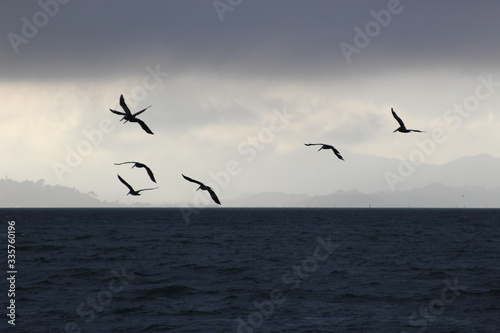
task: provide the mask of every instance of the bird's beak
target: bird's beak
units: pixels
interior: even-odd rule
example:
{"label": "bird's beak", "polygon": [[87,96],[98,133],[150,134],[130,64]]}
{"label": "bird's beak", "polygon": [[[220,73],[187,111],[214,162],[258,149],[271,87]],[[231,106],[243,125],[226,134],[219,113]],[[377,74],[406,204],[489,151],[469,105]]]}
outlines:
{"label": "bird's beak", "polygon": [[195,191],[197,191],[202,187],[200,187]]}
{"label": "bird's beak", "polygon": [[397,129],[392,132],[394,133],[399,129]]}

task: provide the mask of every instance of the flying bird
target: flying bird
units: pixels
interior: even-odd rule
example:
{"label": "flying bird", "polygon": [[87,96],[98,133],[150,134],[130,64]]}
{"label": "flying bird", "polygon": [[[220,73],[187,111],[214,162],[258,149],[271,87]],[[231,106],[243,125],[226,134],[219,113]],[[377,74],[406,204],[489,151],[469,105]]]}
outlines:
{"label": "flying bird", "polygon": [[143,168],[146,170],[148,175],[151,180],[152,181],[156,183],[156,181],[153,173],[149,167],[142,163],[133,161],[129,161],[131,162],[113,163],[116,165],[120,165],[129,163],[133,163],[133,164],[132,168],[136,167],[139,168]]}
{"label": "flying bird", "polygon": [[153,188],[141,189],[136,191],[119,175],[117,175],[119,180],[129,189],[129,193],[126,194],[129,195],[129,194],[133,196],[139,196],[141,191],[143,191],[157,189],[158,187]]}
{"label": "flying bird", "polygon": [[420,132],[425,132],[420,130],[407,129],[404,123],[401,119],[391,107],[391,111],[394,118],[396,119],[400,126],[399,128],[393,131],[393,133],[397,131],[401,132],[401,133]]}
{"label": "flying bird", "polygon": [[211,187],[205,185],[201,182],[197,181],[182,174],[183,178],[189,181],[197,184],[200,185],[198,189],[196,190],[207,190],[209,193],[214,202],[220,205],[221,204],[218,198],[215,193],[211,188]]}
{"label": "flying bird", "polygon": [[319,151],[323,149],[331,149],[339,159],[344,160],[340,153],[339,152],[334,146],[326,144],[320,143],[313,143],[315,144],[308,143],[310,144],[305,144],[306,146],[321,145],[320,149],[317,151]]}
{"label": "flying bird", "polygon": [[124,112],[117,111],[112,109],[110,109],[111,112],[123,116],[120,120],[120,121],[125,120],[125,124],[127,121],[134,122],[138,122],[141,127],[141,128],[149,134],[154,134],[145,123],[140,119],[136,117],[143,112],[151,106],[149,106],[144,109],[133,114],[131,112],[127,105],[126,104],[123,95],[121,95],[120,98],[120,106],[123,108]]}

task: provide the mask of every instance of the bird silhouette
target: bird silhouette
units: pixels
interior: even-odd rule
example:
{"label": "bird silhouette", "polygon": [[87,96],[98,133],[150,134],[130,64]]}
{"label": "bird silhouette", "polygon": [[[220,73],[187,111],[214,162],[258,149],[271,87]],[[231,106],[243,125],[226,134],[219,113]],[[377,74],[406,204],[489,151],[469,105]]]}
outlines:
{"label": "bird silhouette", "polygon": [[125,124],[127,121],[134,122],[135,122],[139,124],[143,130],[149,134],[154,134],[145,123],[141,119],[137,118],[138,115],[142,113],[151,106],[149,106],[144,109],[133,114],[131,112],[127,105],[126,104],[123,95],[121,95],[120,98],[120,106],[123,108],[124,112],[117,111],[112,109],[110,109],[111,112],[123,116],[120,120],[120,121],[125,120]]}
{"label": "bird silhouette", "polygon": [[397,121],[399,123],[400,127],[393,131],[393,133],[397,131],[401,132],[401,133],[420,132],[425,132],[420,130],[407,129],[404,123],[401,118],[395,112],[392,107],[391,110],[393,116]]}
{"label": "bird silhouette", "polygon": [[114,163],[115,165],[119,165],[131,163],[135,164],[131,167],[133,168],[135,167],[140,168],[144,168],[149,176],[150,180],[156,183],[156,181],[153,173],[149,167],[142,163],[133,161],[129,161],[131,162]]}
{"label": "bird silhouette", "polygon": [[211,188],[211,187],[204,185],[203,183],[188,177],[182,174],[183,178],[189,181],[197,184],[200,185],[198,189],[196,190],[204,190],[208,191],[210,195],[214,202],[220,205],[221,204],[218,198],[215,193]]}
{"label": "bird silhouette", "polygon": [[326,144],[320,143],[313,143],[315,144],[308,143],[310,144],[305,144],[306,146],[321,145],[320,149],[318,151],[322,150],[323,149],[331,149],[334,153],[340,160],[344,160],[340,153],[339,152],[334,146]]}
{"label": "bird silhouette", "polygon": [[157,187],[153,188],[149,188],[137,190],[137,191],[133,189],[131,185],[130,185],[119,175],[117,175],[119,180],[129,189],[129,193],[126,194],[129,195],[129,194],[133,196],[139,196],[141,191],[152,190],[159,188]]}

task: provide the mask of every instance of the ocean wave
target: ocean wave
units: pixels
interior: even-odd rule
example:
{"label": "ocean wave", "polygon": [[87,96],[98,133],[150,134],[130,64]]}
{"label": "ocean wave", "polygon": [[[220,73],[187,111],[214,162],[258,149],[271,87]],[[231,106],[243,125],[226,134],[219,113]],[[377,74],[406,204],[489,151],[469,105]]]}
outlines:
{"label": "ocean wave", "polygon": [[200,290],[186,286],[182,285],[170,285],[168,286],[158,287],[144,291],[140,294],[145,297],[166,297],[171,298],[194,294]]}

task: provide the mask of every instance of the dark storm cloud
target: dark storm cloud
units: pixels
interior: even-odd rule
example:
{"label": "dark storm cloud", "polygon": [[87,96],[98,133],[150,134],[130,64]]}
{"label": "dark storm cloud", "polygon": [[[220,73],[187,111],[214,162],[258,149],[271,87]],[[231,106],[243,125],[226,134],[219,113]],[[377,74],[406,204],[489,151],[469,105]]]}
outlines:
{"label": "dark storm cloud", "polygon": [[[328,76],[362,71],[371,68],[383,70],[385,66],[403,65],[408,66],[455,62],[463,66],[494,65],[500,44],[498,14],[500,3],[491,1],[369,1],[351,1],[245,0],[222,14],[216,10],[212,1],[96,1],[41,0],[37,2],[12,2],[0,12],[0,29],[1,37],[0,61],[3,79],[25,78],[38,79],[118,77],[122,75],[141,73],[147,65],[161,64],[164,69],[172,73],[208,71],[229,75],[285,76],[289,78]],[[356,49],[349,64],[340,46],[343,41]],[[390,12],[391,5],[395,10],[389,18],[382,13]],[[370,37],[357,36],[357,30]]]}

